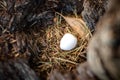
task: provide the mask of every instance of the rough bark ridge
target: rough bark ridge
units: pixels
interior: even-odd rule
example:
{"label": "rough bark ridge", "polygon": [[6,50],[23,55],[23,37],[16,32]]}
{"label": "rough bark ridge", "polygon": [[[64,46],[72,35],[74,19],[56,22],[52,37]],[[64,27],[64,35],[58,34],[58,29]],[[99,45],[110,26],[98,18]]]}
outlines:
{"label": "rough bark ridge", "polygon": [[77,12],[80,13],[83,9],[83,7],[81,6],[83,2],[83,0],[67,0],[69,1],[61,0],[3,0],[1,1],[0,12],[1,10],[0,15],[0,24],[2,28],[6,28],[10,31],[12,32],[19,31],[26,31],[26,28],[29,32],[29,28],[33,29],[33,27],[43,27],[47,26],[51,24],[53,24],[53,19],[55,15],[55,11],[61,12],[65,14],[68,14],[73,13],[74,9],[77,9]]}
{"label": "rough bark ridge", "polygon": [[92,30],[95,28],[96,24],[99,20],[101,16],[104,16],[102,15],[106,12],[107,8],[108,0],[84,0],[84,1],[83,5],[84,9],[82,12],[82,16],[88,27]]}
{"label": "rough bark ridge", "polygon": [[[92,71],[102,80],[119,80],[120,78],[120,74],[119,70],[120,64],[119,65],[120,59],[120,35],[119,37],[120,33],[120,0],[111,0],[110,5],[109,3],[109,8],[105,15],[101,18],[97,25],[97,28],[95,34],[92,39],[88,47],[88,61],[90,65]],[[94,66],[95,65],[97,66]]]}
{"label": "rough bark ridge", "polygon": [[53,20],[55,12],[55,11],[60,12],[62,12],[64,14],[73,14],[75,10],[79,15],[82,11],[82,16],[84,20],[85,20],[87,24],[90,28],[90,29],[94,29],[95,25],[98,21],[101,16],[103,15],[106,10],[106,6],[108,2],[108,0],[66,0],[68,1],[62,0],[29,0],[4,0],[1,2],[0,11],[0,21],[1,27],[6,28],[10,31],[12,32],[17,31],[23,31],[27,29],[29,32],[29,28],[38,27],[46,26],[52,24],[53,24]]}
{"label": "rough bark ridge", "polygon": [[19,60],[12,60],[4,61],[0,62],[0,80],[40,80],[38,78],[32,69],[30,69],[30,68],[24,60],[23,60],[17,59]]}

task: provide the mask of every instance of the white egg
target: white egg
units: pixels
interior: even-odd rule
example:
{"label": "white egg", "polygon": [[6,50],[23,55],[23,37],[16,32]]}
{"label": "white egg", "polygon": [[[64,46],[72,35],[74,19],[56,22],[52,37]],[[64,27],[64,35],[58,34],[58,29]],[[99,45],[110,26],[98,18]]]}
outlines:
{"label": "white egg", "polygon": [[62,38],[60,42],[60,48],[63,50],[70,50],[76,47],[77,43],[77,38],[73,35],[69,33],[66,33]]}

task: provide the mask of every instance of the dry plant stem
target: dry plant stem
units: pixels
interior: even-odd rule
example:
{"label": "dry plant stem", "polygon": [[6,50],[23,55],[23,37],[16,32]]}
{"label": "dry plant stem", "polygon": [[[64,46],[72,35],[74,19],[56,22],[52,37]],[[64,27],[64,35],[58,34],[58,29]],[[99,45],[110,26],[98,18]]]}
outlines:
{"label": "dry plant stem", "polygon": [[60,60],[61,61],[70,63],[75,65],[78,64],[69,60],[64,59],[55,57],[53,57],[53,59]]}
{"label": "dry plant stem", "polygon": [[1,2],[0,0],[0,9],[1,11],[3,7],[3,10],[7,10],[6,7],[7,3],[6,5],[6,2],[2,0]]}

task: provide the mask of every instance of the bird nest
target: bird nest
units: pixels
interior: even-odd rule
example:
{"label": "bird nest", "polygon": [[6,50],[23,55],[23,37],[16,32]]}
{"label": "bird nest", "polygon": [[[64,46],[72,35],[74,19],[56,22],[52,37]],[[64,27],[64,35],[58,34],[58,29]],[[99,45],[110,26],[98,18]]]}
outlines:
{"label": "bird nest", "polygon": [[[37,65],[38,66],[34,66],[34,70],[40,75],[41,78],[41,76],[45,78],[47,77],[44,75],[49,75],[50,71],[55,70],[53,69],[58,69],[62,72],[72,71],[72,70],[76,68],[77,65],[85,61],[86,61],[86,51],[89,39],[90,39],[90,32],[91,31],[87,30],[87,34],[82,37],[69,25],[70,24],[64,21],[61,21],[61,17],[59,16],[58,15],[55,19],[55,23],[54,26],[49,26],[47,29],[41,30],[41,34],[44,34],[38,37],[40,38],[37,38],[37,42],[39,43],[40,49],[40,54],[36,57],[35,58],[33,62],[33,63]],[[60,41],[63,36],[66,33],[70,33],[77,37],[78,40],[77,45],[74,49],[67,51],[61,50],[60,47]],[[88,26],[83,26],[86,27]]]}

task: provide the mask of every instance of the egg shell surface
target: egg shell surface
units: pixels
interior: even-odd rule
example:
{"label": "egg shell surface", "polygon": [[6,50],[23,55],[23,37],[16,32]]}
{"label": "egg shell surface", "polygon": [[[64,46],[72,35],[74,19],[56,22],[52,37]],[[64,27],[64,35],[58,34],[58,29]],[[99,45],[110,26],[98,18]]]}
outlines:
{"label": "egg shell surface", "polygon": [[66,33],[62,38],[60,42],[60,48],[63,50],[70,50],[76,47],[77,43],[77,38],[73,35],[69,33]]}

